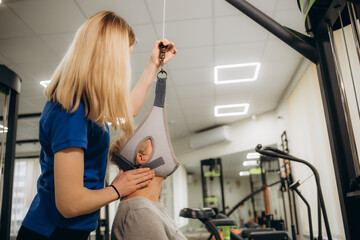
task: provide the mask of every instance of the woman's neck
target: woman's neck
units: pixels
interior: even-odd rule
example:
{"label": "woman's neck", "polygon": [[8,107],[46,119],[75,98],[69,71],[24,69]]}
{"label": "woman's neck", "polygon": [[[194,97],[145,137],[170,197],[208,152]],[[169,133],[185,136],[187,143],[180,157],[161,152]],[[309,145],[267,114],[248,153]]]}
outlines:
{"label": "woman's neck", "polygon": [[156,202],[160,202],[160,196],[162,183],[164,180],[164,178],[162,177],[154,177],[151,181],[149,185],[143,188],[137,190],[131,194],[124,198],[126,199],[124,200],[129,199],[137,196],[141,196],[146,198],[152,201]]}

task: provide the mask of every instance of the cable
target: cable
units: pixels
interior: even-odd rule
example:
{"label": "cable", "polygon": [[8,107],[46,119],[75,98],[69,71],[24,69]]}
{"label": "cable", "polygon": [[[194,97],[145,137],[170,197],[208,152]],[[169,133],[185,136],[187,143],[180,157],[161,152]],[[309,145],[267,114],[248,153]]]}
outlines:
{"label": "cable", "polygon": [[163,32],[162,37],[163,40],[165,37],[165,22],[166,8],[166,0],[164,0],[163,9],[163,29],[162,34]]}
{"label": "cable", "polygon": [[309,176],[304,180],[300,183],[300,185],[304,183],[313,176],[315,175],[313,174],[312,174]]}

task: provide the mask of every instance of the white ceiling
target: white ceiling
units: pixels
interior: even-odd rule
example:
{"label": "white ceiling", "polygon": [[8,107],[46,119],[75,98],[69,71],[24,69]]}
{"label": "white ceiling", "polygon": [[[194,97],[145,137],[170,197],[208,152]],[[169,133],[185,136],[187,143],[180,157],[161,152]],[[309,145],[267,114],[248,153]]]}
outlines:
{"label": "white ceiling", "polygon": [[[164,68],[168,72],[167,103],[167,110],[170,134],[172,139],[178,139],[203,129],[225,124],[275,109],[284,91],[303,57],[229,4],[224,0],[166,0],[166,14],[165,37],[174,42],[178,50],[178,55]],[[155,40],[162,38],[163,0],[4,0],[0,7],[0,64],[4,64],[15,71],[22,79],[22,88],[20,97],[19,114],[41,112],[46,100],[43,94],[43,87],[38,83],[43,80],[48,80],[66,51],[78,27],[91,15],[101,10],[113,10],[126,19],[134,28],[138,41],[132,56],[133,84],[137,80],[145,66]],[[280,23],[300,32],[304,32],[302,17],[295,0],[248,0],[253,4]],[[244,63],[257,62],[262,63],[257,81],[232,84],[215,85],[213,70],[216,65]],[[214,118],[214,105],[231,104],[250,103],[248,115],[243,116]],[[36,139],[38,134],[38,119],[19,119],[18,140],[29,139]],[[144,118],[153,100],[152,92],[136,120],[137,124]],[[37,145],[23,144],[20,151],[30,151]]]}

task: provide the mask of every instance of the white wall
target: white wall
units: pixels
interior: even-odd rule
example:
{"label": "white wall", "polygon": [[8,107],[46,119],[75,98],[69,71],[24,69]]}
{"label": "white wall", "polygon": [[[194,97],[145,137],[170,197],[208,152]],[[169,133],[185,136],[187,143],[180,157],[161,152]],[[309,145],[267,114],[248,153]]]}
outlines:
{"label": "white wall", "polygon": [[174,205],[173,203],[174,218],[176,223],[178,227],[182,227],[188,224],[188,219],[180,217],[179,214],[181,210],[181,209],[189,207],[188,206],[188,197],[187,178],[186,171],[184,167],[180,165],[176,171],[172,176],[173,182],[173,199]]}
{"label": "white wall", "polygon": [[[108,205],[109,207],[109,226],[110,230],[112,228],[113,220],[117,211],[117,208],[120,202],[121,201],[113,201]],[[111,183],[113,179],[117,176],[119,169],[118,171],[118,167],[113,164],[109,163],[108,164],[108,170],[107,175],[109,184]],[[102,214],[103,219],[105,215],[104,208],[102,208],[100,214]]]}
{"label": "white wall", "polygon": [[[224,178],[224,190],[225,208],[229,208],[225,211],[229,211],[232,208],[241,200],[246,196],[251,193],[249,177],[245,175],[244,177],[232,178]],[[241,207],[230,216],[233,219],[240,225],[240,217],[244,219],[246,223],[251,218],[253,218],[253,214],[249,215],[249,209],[252,213],[252,208],[251,201],[249,200]]]}
{"label": "white wall", "polygon": [[230,129],[232,142],[225,142],[204,147],[197,150],[191,150],[189,146],[189,137],[184,138],[177,140],[172,143],[176,155],[179,162],[184,163],[215,157],[231,154],[251,149],[255,149],[256,145],[260,143],[264,145],[270,145],[279,141],[280,137],[277,133],[277,126],[279,121],[275,111],[273,111],[260,115],[258,115],[256,121],[249,118],[229,125]]}
{"label": "white wall", "polygon": [[[287,99],[285,104],[288,112],[287,116],[289,139],[289,144],[290,154],[306,160],[310,163],[314,165],[319,172],[326,206],[331,230],[334,238],[345,239],[340,208],[332,159],[328,137],[324,113],[315,65],[311,64]],[[312,177],[301,185],[299,189],[312,207],[314,228],[314,234],[317,234],[317,225],[316,210],[317,204],[316,187],[314,177]],[[303,181],[313,174],[308,167],[298,163],[293,163],[295,181],[298,180]],[[300,215],[300,222],[307,223],[307,211],[305,205],[298,199],[298,207]],[[302,232],[308,235],[309,229],[307,224],[302,224]]]}
{"label": "white wall", "polygon": [[[201,178],[198,176],[193,176],[189,177],[187,182],[188,188],[188,204],[189,208],[202,208],[203,206],[202,193],[202,187]],[[205,232],[203,224],[198,220],[194,219],[189,219],[189,223],[184,230],[185,231],[191,232],[198,231],[201,227]]]}

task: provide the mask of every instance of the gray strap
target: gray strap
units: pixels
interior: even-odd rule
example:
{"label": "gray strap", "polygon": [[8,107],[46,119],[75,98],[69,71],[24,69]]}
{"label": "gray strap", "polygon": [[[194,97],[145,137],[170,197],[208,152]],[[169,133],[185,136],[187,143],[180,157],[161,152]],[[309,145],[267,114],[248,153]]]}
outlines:
{"label": "gray strap", "polygon": [[159,108],[164,108],[165,97],[166,89],[166,78],[162,78],[158,77],[157,80],[156,88],[155,93],[155,97],[154,106],[161,107]]}
{"label": "gray strap", "polygon": [[113,155],[112,156],[114,161],[115,161],[117,166],[124,171],[132,170],[135,169],[135,166],[129,161],[125,158],[120,155],[113,153]]}
{"label": "gray strap", "polygon": [[147,168],[154,169],[165,164],[165,162],[162,157],[160,157],[148,163],[143,164],[141,167],[144,168],[149,167]]}

